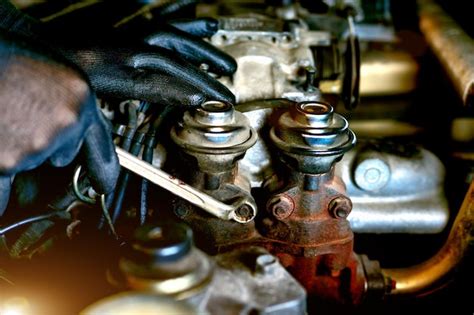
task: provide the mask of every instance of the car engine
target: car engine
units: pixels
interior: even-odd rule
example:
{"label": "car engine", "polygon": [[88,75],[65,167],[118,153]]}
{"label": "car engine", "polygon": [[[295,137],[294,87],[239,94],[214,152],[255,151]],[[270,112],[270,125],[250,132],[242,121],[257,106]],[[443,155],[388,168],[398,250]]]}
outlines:
{"label": "car engine", "polygon": [[[190,4],[193,16],[218,19],[220,30],[206,41],[235,58],[239,67],[233,76],[217,78],[237,96],[235,104],[210,99],[192,110],[134,100],[99,99],[100,109],[111,122],[122,172],[114,193],[106,196],[95,193],[78,163],[58,170],[46,165],[21,174],[15,178],[16,195],[10,208],[0,219],[0,314],[275,314],[399,314],[413,311],[436,312],[439,307],[450,305],[460,314],[473,313],[471,250],[474,239],[474,45],[472,29],[459,10],[444,1],[425,0],[405,2],[383,0],[267,1],[213,1]],[[153,7],[170,1],[144,1],[140,14],[153,16]],[[65,14],[38,9],[41,18]],[[205,63],[200,69],[214,77]]]}

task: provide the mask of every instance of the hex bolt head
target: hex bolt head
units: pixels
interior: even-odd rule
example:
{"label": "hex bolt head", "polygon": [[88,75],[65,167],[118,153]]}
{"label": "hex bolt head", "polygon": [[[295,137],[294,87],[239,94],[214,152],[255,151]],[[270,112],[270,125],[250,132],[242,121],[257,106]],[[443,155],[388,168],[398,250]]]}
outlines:
{"label": "hex bolt head", "polygon": [[244,204],[238,208],[235,212],[235,219],[239,222],[245,223],[250,221],[254,218],[256,213],[255,212],[253,208],[249,205],[248,204]]}
{"label": "hex bolt head", "polygon": [[295,206],[294,202],[292,198],[286,195],[277,195],[272,198],[272,200],[271,198],[267,204],[267,208],[269,212],[273,214],[273,216],[279,220],[282,220],[287,218],[291,215],[294,210]]}
{"label": "hex bolt head", "polygon": [[275,269],[277,265],[277,260],[273,255],[267,254],[262,254],[257,257],[255,263],[255,272],[262,275],[272,275],[275,273]]}
{"label": "hex bolt head", "polygon": [[340,196],[331,200],[328,207],[331,214],[334,218],[344,219],[347,218],[350,213],[352,209],[352,203],[350,199],[344,196]]}

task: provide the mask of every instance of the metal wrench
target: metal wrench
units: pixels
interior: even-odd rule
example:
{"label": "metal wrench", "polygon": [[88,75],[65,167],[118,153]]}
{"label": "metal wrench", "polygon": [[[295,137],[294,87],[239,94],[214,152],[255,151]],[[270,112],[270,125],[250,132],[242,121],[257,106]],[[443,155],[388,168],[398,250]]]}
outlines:
{"label": "metal wrench", "polygon": [[219,218],[226,220],[234,220],[240,223],[246,223],[254,219],[256,215],[256,204],[245,198],[241,198],[231,205],[226,204],[190,186],[173,176],[134,156],[120,148],[116,147],[116,151],[118,156],[120,165],[130,171],[167,190],[175,195],[184,199],[194,205]]}

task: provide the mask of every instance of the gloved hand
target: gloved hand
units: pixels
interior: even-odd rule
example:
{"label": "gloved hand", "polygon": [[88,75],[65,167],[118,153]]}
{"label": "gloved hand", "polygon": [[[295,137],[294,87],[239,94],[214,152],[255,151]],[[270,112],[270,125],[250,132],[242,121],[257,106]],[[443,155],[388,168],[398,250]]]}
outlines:
{"label": "gloved hand", "polygon": [[[147,35],[136,32],[140,29],[136,27],[125,29],[112,30],[112,25],[109,33],[99,30],[100,38],[90,32],[80,36],[81,32],[57,23],[39,24],[31,26],[31,20],[23,16],[17,19],[26,22],[27,27],[15,27],[16,31],[33,30],[32,36],[44,39],[47,33],[50,37],[47,41],[80,67],[88,74],[92,85],[99,96],[129,99],[137,99],[157,103],[191,106],[199,105],[205,100],[210,99],[234,102],[235,98],[231,92],[214,78],[198,69],[199,64],[206,63],[211,71],[221,75],[231,75],[236,69],[236,63],[233,58],[200,39],[198,36],[211,36],[217,29],[217,21],[210,19],[204,19],[176,24],[181,30],[171,25],[162,24],[154,26]],[[63,30],[62,35],[57,29]]]}
{"label": "gloved hand", "polygon": [[[196,106],[209,99],[231,102],[235,101],[233,94],[213,77],[199,69],[198,66],[203,63],[207,64],[211,72],[227,75],[232,74],[236,68],[235,61],[230,57],[209,44],[197,38],[192,34],[211,34],[217,30],[217,22],[213,20],[203,19],[180,24],[180,26],[187,29],[189,33],[184,32],[170,25],[164,25],[147,37],[137,30],[119,31],[114,34],[110,34],[107,43],[103,40],[89,41],[85,46],[82,42],[62,44],[60,49],[66,57],[79,65],[89,76],[93,87],[99,95],[127,99],[137,99],[157,103],[190,106]],[[134,41],[133,36],[141,39]]]}
{"label": "gloved hand", "polygon": [[8,202],[12,179],[16,173],[34,168],[47,161],[57,167],[61,167],[71,163],[81,148],[83,162],[92,185],[98,193],[109,193],[114,187],[120,170],[107,122],[97,108],[95,96],[84,77],[61,59],[17,37],[0,34],[0,209],[1,216]]}

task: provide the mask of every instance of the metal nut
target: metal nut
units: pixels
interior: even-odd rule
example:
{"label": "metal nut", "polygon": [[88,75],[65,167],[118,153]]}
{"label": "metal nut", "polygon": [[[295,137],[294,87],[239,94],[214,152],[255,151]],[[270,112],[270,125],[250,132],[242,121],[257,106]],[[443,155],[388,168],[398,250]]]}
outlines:
{"label": "metal nut", "polygon": [[255,212],[253,208],[249,205],[247,204],[245,204],[239,207],[235,212],[236,219],[237,221],[242,223],[251,221],[255,216]]}
{"label": "metal nut", "polygon": [[329,204],[329,210],[333,217],[338,218],[344,219],[347,218],[350,213],[352,209],[352,203],[350,199],[344,196],[340,196],[331,200]]}
{"label": "metal nut", "polygon": [[280,220],[286,219],[287,218],[291,215],[294,210],[295,207],[294,202],[292,198],[286,195],[278,195],[274,197],[267,203],[267,209],[272,213],[274,217]]}

